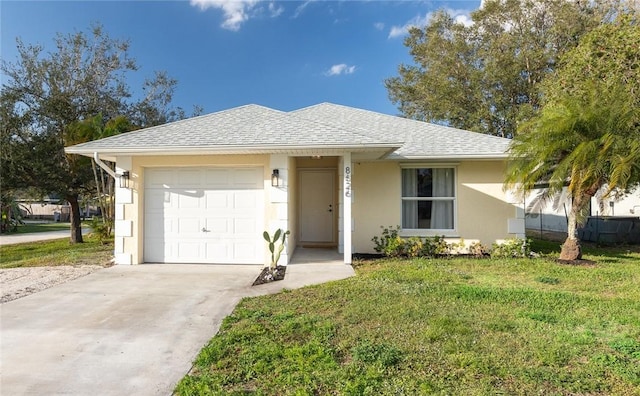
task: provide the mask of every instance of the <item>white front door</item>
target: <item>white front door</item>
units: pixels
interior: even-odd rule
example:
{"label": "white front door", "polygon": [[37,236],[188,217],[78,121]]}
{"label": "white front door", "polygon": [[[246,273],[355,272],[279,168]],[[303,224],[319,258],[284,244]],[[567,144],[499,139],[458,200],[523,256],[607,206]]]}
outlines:
{"label": "white front door", "polygon": [[169,263],[211,263],[262,264],[264,247],[261,235],[264,227],[263,168],[163,168],[145,170],[144,262]]}
{"label": "white front door", "polygon": [[299,224],[300,242],[305,243],[331,243],[335,242],[334,231],[335,217],[337,209],[335,203],[335,171],[330,169],[328,170],[299,170],[299,195],[300,199],[299,204]]}

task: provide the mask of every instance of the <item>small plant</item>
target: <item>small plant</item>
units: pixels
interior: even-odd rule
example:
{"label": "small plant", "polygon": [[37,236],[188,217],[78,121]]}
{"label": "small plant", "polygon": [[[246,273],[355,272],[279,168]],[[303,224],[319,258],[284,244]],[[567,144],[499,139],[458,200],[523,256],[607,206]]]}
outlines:
{"label": "small plant", "polygon": [[444,236],[433,236],[435,237],[425,238],[422,251],[421,256],[428,257],[443,256],[451,254],[451,246],[445,241]]}
{"label": "small plant", "polygon": [[386,227],[381,226],[382,230],[382,234],[380,237],[376,236],[372,237],[372,241],[375,245],[374,248],[375,252],[387,254],[386,251],[389,245],[393,243],[397,243],[397,239],[399,238],[399,234],[400,226],[396,226],[396,228],[392,228],[392,226]]}
{"label": "small plant", "polygon": [[411,237],[404,240],[404,254],[410,258],[414,258],[420,256],[423,249],[424,244],[421,238],[417,237]]}
{"label": "small plant", "polygon": [[473,242],[469,247],[469,254],[475,257],[483,257],[487,255],[488,255],[488,248],[480,242]]}
{"label": "small plant", "polygon": [[492,245],[491,256],[499,258],[525,258],[530,257],[531,252],[530,247],[531,240],[527,239],[516,238],[504,242],[499,244],[495,243]]}
{"label": "small plant", "polygon": [[105,244],[111,241],[112,236],[113,224],[113,220],[103,220],[97,217],[93,217],[91,221],[91,228],[98,237],[100,243]]}
{"label": "small plant", "polygon": [[0,232],[4,233],[7,232],[16,232],[19,225],[23,225],[22,207],[12,196],[6,195],[2,195],[0,198],[0,211],[1,215],[0,222]]}
{"label": "small plant", "polygon": [[[269,231],[264,231],[263,236],[266,241],[267,241],[269,249],[271,253],[271,262],[269,267],[272,272],[275,271],[282,252],[285,246],[286,236],[290,234],[290,231],[284,231],[281,229],[277,229],[274,234],[272,239],[268,232]],[[275,245],[278,244],[278,246]]]}

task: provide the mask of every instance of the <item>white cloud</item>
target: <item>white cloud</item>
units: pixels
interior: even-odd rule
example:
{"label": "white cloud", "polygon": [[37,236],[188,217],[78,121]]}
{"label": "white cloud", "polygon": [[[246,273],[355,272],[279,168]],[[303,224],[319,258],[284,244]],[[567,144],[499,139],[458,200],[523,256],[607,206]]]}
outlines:
{"label": "white cloud", "polygon": [[[210,8],[222,10],[224,19],[221,25],[222,28],[233,31],[238,31],[243,23],[264,11],[264,7],[256,7],[264,0],[190,0],[190,4],[204,11]],[[281,6],[277,6],[272,0],[266,8],[270,17],[275,18],[282,14],[285,9]]]}
{"label": "white cloud", "polygon": [[[418,15],[405,23],[403,26],[392,26],[389,33],[388,38],[397,38],[406,35],[412,27],[422,28],[427,25],[433,16],[432,11],[422,16]],[[466,26],[470,26],[474,23],[471,18],[469,10],[457,10],[446,8],[445,11],[450,15],[451,15],[455,22]]]}
{"label": "white cloud", "polygon": [[284,11],[284,7],[280,6],[275,6],[277,5],[273,2],[270,2],[268,8],[271,17],[273,17],[274,18],[280,16]]}
{"label": "white cloud", "polygon": [[385,24],[381,22],[376,22],[378,23],[374,23],[374,27],[378,30],[383,30],[385,26]]}
{"label": "white cloud", "polygon": [[325,75],[330,76],[340,75],[347,74],[352,74],[356,71],[356,66],[354,65],[348,66],[350,65],[344,64],[337,64],[332,66],[331,67],[331,68],[324,73]]}
{"label": "white cloud", "polygon": [[315,2],[317,0],[307,0],[297,7],[296,8],[292,17],[294,19],[300,16],[308,5],[311,3]]}

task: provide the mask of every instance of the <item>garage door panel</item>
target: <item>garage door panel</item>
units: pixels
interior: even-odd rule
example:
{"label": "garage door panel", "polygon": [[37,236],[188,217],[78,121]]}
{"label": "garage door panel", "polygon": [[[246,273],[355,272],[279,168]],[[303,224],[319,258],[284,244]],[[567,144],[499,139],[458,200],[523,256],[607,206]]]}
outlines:
{"label": "garage door panel", "polygon": [[168,219],[164,219],[159,216],[148,216],[150,217],[145,223],[145,235],[151,238],[158,238],[162,237],[166,233],[172,233],[172,220]]}
{"label": "garage door panel", "polygon": [[201,208],[202,196],[203,196],[202,192],[198,192],[197,190],[185,190],[187,191],[174,192],[177,196],[177,209],[197,209]]}
{"label": "garage door panel", "polygon": [[203,184],[213,189],[220,188],[226,189],[230,185],[232,173],[230,169],[213,169],[206,172],[203,177]]}
{"label": "garage door panel", "polygon": [[257,225],[255,219],[251,218],[241,219],[237,218],[233,220],[234,228],[233,233],[239,236],[245,237],[249,236],[249,238],[259,232],[256,227]]}
{"label": "garage door panel", "polygon": [[174,185],[174,180],[175,172],[168,170],[154,170],[154,173],[147,172],[145,175],[145,188],[162,188],[168,186]]}
{"label": "garage door panel", "polygon": [[176,232],[184,237],[190,234],[195,234],[198,236],[203,233],[199,218],[193,218],[183,217],[178,219],[177,224],[178,226]]}
{"label": "garage door panel", "polygon": [[233,232],[231,225],[231,220],[226,218],[206,218],[206,228],[210,233],[217,234],[228,234]]}
{"label": "garage door panel", "polygon": [[174,182],[176,187],[182,187],[186,186],[191,187],[201,187],[203,183],[202,182],[202,175],[203,171],[199,169],[180,169],[176,171],[175,182]]}
{"label": "garage door panel", "polygon": [[229,198],[227,193],[219,191],[208,191],[206,195],[206,209],[220,209],[222,208],[227,209],[229,206]]}
{"label": "garage door panel", "polygon": [[215,262],[215,260],[219,260],[220,257],[230,257],[229,244],[221,241],[214,241],[214,242],[206,244],[206,259],[212,262]]}
{"label": "garage door panel", "polygon": [[256,176],[257,169],[236,169],[233,173],[233,185],[237,187],[252,188],[258,188],[256,180],[260,178]]}
{"label": "garage door panel", "polygon": [[264,197],[262,176],[263,172],[262,168],[191,169],[191,168],[151,170],[145,173],[145,180],[151,180],[151,184],[145,184],[145,261],[187,263],[249,263],[262,264],[264,245],[262,238],[262,230],[264,226]]}
{"label": "garage door panel", "polygon": [[145,192],[145,209],[148,213],[150,211],[161,212],[166,206],[170,206],[171,202],[171,192],[159,189],[147,189]]}
{"label": "garage door panel", "polygon": [[178,259],[182,262],[195,262],[200,261],[203,257],[202,251],[203,247],[203,243],[197,242],[189,242],[181,241],[177,243],[177,255],[176,259]]}
{"label": "garage door panel", "polygon": [[248,209],[255,212],[256,204],[256,195],[254,191],[239,191],[234,193],[234,203],[233,208],[236,209],[242,209],[240,210]]}

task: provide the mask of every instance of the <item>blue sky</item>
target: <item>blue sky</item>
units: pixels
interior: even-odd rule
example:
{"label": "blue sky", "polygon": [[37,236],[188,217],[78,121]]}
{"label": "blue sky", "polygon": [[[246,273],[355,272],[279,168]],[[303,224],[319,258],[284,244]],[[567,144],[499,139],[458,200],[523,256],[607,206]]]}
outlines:
{"label": "blue sky", "polygon": [[463,23],[469,23],[469,13],[479,7],[480,1],[454,1],[444,2],[422,1],[232,1],[210,0],[174,1],[4,1],[0,2],[2,60],[12,61],[16,60],[15,37],[21,37],[25,43],[40,44],[52,48],[54,34],[86,31],[92,22],[99,22],[112,37],[130,39],[132,55],[141,68],[127,78],[133,92],[156,70],[164,70],[179,81],[174,103],[190,112],[194,104],[201,105],[206,113],[252,103],[287,111],[323,102],[331,102],[396,115],[398,109],[389,101],[383,79],[396,75],[399,63],[412,63],[403,41],[408,26],[423,26],[435,9],[446,8]]}

